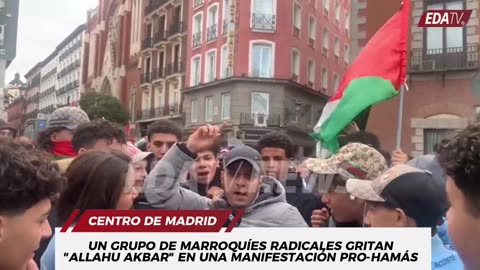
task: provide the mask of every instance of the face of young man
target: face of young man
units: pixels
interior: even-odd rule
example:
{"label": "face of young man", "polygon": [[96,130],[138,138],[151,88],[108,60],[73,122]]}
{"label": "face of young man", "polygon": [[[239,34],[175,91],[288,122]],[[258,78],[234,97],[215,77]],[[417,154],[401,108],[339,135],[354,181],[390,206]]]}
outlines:
{"label": "face of young man", "polygon": [[49,237],[52,233],[48,220],[48,215],[50,211],[51,204],[49,199],[44,199],[22,214],[14,216],[0,216],[0,269],[24,269],[27,262],[33,258],[34,252],[38,249],[41,239]]}
{"label": "face of young man", "polygon": [[465,269],[480,269],[480,259],[478,255],[480,248],[480,218],[472,216],[467,205],[467,202],[465,197],[455,184],[454,180],[448,177],[446,187],[447,194],[450,204],[450,208],[447,214],[448,231],[451,239],[465,266]]}
{"label": "face of young man", "polygon": [[178,142],[178,138],[174,135],[173,134],[161,133],[156,133],[151,136],[149,143],[148,141],[147,147],[148,151],[154,153],[155,157],[156,160],[160,160],[174,144]]}
{"label": "face of young man", "polygon": [[407,227],[407,221],[405,216],[401,210],[387,207],[384,203],[370,202],[366,202],[366,211],[364,219],[364,225],[368,227]]}
{"label": "face of young man", "polygon": [[340,192],[336,191],[338,187],[344,188],[346,182],[338,175],[336,175],[333,181],[332,185],[328,191],[322,195],[322,202],[326,204],[331,210],[331,214],[336,222],[346,223],[351,222],[359,222],[363,219],[363,215],[365,204],[363,200],[356,199],[352,200],[347,192]]}
{"label": "face of young man", "polygon": [[71,141],[73,137],[73,131],[68,129],[63,129],[50,135],[50,138],[52,142],[58,142]]}
{"label": "face of young man", "polygon": [[289,160],[286,155],[286,151],[281,148],[273,148],[267,147],[262,149],[260,153],[268,176],[270,176],[278,180],[282,181],[286,180],[288,172],[289,164],[290,164]]}
{"label": "face of young man", "polygon": [[191,173],[193,179],[195,179],[198,183],[206,185],[210,183],[213,179],[218,165],[218,161],[212,151],[206,151],[198,153],[197,158],[192,166],[190,173]]}
{"label": "face of young man", "polygon": [[259,191],[262,184],[261,175],[253,170],[253,167],[245,161],[240,161],[243,163],[237,168],[228,169],[228,166],[222,176],[222,185],[224,189],[224,196],[232,208],[237,209],[244,209],[250,206],[257,197]]}

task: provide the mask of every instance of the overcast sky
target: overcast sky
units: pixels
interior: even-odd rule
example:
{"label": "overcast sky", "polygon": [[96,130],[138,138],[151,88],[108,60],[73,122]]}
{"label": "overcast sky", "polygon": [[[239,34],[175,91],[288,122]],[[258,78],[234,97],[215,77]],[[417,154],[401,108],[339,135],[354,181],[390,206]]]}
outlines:
{"label": "overcast sky", "polygon": [[37,63],[45,59],[56,47],[65,38],[79,25],[86,22],[86,16],[87,9],[96,7],[99,0],[19,0],[20,4],[17,43],[17,52],[15,60],[10,65],[6,74],[6,85],[13,79],[16,72],[19,72],[24,80],[23,76]]}

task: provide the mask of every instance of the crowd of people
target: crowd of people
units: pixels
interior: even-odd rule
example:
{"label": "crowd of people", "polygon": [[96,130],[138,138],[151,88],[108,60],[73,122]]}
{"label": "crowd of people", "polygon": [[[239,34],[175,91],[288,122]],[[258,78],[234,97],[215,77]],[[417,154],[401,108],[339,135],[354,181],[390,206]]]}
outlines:
{"label": "crowd of people", "polygon": [[374,134],[360,130],[352,123],[339,138],[340,149],[327,159],[309,158],[295,164],[295,147],[287,134],[280,132],[272,132],[265,135],[253,146],[220,147],[219,142],[224,126],[203,125],[185,139],[182,127],[168,120],[159,120],[150,125],[146,135],[136,145],[128,139],[122,127],[104,119],[90,120],[85,112],[76,107],[62,107],[52,113],[45,128],[34,143],[25,137],[18,136],[17,131],[4,121],[0,121],[0,269],[10,270],[55,269],[55,251],[54,228],[63,226],[74,209],[132,209],[195,210],[222,209],[245,210],[244,215],[235,225],[241,227],[311,227],[318,230],[327,227],[421,227],[432,228],[432,269],[480,269],[480,260],[476,253],[480,248],[480,144],[480,124],[473,124],[438,146],[436,154],[412,158],[398,150],[389,153],[381,148],[380,142]]}

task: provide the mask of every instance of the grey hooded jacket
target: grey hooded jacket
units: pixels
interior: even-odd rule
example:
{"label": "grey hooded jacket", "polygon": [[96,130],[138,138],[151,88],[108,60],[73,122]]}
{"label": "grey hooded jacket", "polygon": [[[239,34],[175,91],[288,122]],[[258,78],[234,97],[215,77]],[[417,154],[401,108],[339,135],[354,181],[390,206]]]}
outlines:
{"label": "grey hooded jacket", "polygon": [[[180,180],[183,172],[187,172],[194,160],[175,144],[156,165],[147,177],[145,181],[144,190],[145,196],[149,204],[155,208],[173,210],[197,210],[220,209],[229,209],[228,203],[224,200],[212,200],[180,186]],[[306,223],[296,208],[286,202],[285,190],[278,180],[271,178],[267,178],[262,187],[262,191],[254,203],[246,209],[239,227],[307,227]]]}

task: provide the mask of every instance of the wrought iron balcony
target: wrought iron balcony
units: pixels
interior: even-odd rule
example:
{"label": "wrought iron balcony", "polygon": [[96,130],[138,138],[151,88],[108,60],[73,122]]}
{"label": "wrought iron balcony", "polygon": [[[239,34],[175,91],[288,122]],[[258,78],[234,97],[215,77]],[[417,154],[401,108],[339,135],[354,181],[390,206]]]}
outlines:
{"label": "wrought iron balcony", "polygon": [[145,120],[148,119],[152,118],[152,110],[150,109],[145,109],[147,110],[142,110],[141,119]]}
{"label": "wrought iron balcony", "polygon": [[154,108],[152,113],[153,117],[161,117],[165,115],[164,108],[165,107],[158,107]]}
{"label": "wrought iron balcony", "polygon": [[141,83],[143,84],[150,83],[151,81],[151,74],[150,72],[146,72],[146,73],[141,74]]}
{"label": "wrought iron balcony", "polygon": [[152,38],[150,37],[145,38],[142,42],[142,49],[144,50],[150,48],[154,47],[153,46]]}
{"label": "wrought iron balcony", "polygon": [[252,28],[258,30],[268,31],[272,31],[276,29],[276,15],[271,14],[267,14],[253,13],[252,16]]}
{"label": "wrought iron balcony", "polygon": [[154,77],[155,76],[154,80],[165,79],[166,75],[166,69],[164,67],[160,67],[160,68],[155,70],[154,73],[155,73]]}
{"label": "wrought iron balcony", "polygon": [[199,6],[203,5],[204,0],[203,2],[203,0],[194,0],[194,8],[201,7]]}
{"label": "wrought iron balcony", "polygon": [[217,38],[217,24],[216,24],[209,26],[207,29],[207,42],[214,40]]}
{"label": "wrought iron balcony", "polygon": [[157,44],[161,42],[163,42],[167,40],[168,36],[168,32],[166,31],[160,31],[156,33],[155,32],[154,39],[154,43]]}
{"label": "wrought iron balcony", "polygon": [[[257,117],[267,117],[267,127],[280,127],[282,123],[281,120],[281,115],[279,114],[270,114],[266,115],[260,115]],[[255,126],[255,119],[253,118],[251,113],[240,113],[240,125],[247,126]]]}
{"label": "wrought iron balcony", "polygon": [[201,46],[202,42],[202,32],[200,31],[196,33],[194,33],[192,38],[193,42],[192,46],[195,47],[193,48]]}
{"label": "wrought iron balcony", "polygon": [[425,50],[421,49],[412,49],[410,59],[410,72],[414,73],[419,72],[451,71],[456,70],[463,70],[476,69],[480,67],[480,48],[479,44],[470,45],[461,47],[450,47],[446,48]]}
{"label": "wrought iron balcony", "polygon": [[185,29],[184,24],[183,22],[179,21],[172,23],[169,28],[169,33],[170,37],[175,35],[183,33]]}
{"label": "wrought iron balcony", "polygon": [[183,73],[184,71],[184,66],[183,62],[180,61],[176,63],[171,63],[167,65],[166,70],[166,76],[170,76],[179,73]]}

